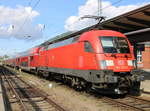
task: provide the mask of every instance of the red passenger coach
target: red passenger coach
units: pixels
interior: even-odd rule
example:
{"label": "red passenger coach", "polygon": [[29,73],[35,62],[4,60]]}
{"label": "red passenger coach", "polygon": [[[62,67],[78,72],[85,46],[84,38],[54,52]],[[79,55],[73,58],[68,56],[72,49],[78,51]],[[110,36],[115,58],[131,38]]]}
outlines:
{"label": "red passenger coach", "polygon": [[17,54],[16,57],[9,60],[6,60],[6,64],[10,64],[9,65],[14,67],[18,69],[20,68],[21,69],[30,71],[31,70],[35,70],[38,65],[39,51],[40,47],[37,47],[33,48],[27,51]]}
{"label": "red passenger coach", "polygon": [[46,77],[58,79],[70,84],[72,86],[76,88],[81,90],[85,90],[90,88],[95,90],[99,92],[115,94],[124,94],[133,92],[139,95],[140,91],[140,82],[142,78],[139,74],[134,68],[134,57],[133,50],[128,40],[124,35],[119,32],[108,30],[93,30],[82,33],[81,35],[76,35],[70,34],[57,36],[57,37],[50,40],[27,52],[26,51],[26,56],[22,56],[18,57],[19,64],[17,67],[21,68],[25,66],[28,69],[36,72],[45,76]]}
{"label": "red passenger coach", "polygon": [[28,58],[29,60],[28,59],[29,63],[29,69],[32,70],[36,70],[37,66],[38,68],[39,61],[38,63],[39,59],[39,53],[40,47],[34,47],[36,48],[32,48],[30,51],[30,54]]}

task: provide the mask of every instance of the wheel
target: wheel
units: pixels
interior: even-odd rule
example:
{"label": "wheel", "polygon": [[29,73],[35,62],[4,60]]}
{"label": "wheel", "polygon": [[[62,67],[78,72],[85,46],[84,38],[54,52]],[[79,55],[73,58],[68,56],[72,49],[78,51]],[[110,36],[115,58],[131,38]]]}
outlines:
{"label": "wheel", "polygon": [[130,89],[129,94],[135,96],[140,96],[141,95],[140,86],[140,82],[139,82],[135,81],[137,82],[133,82],[133,84],[131,88]]}

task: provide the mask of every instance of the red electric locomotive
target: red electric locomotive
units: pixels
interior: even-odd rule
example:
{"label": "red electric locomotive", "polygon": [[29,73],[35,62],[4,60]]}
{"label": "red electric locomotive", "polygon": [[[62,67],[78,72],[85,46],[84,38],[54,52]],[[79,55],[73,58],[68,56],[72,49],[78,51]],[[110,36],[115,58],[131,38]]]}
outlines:
{"label": "red electric locomotive", "polygon": [[38,51],[32,55],[28,55],[28,67],[33,70],[39,74],[42,74],[47,77],[52,78],[59,79],[70,84],[74,87],[81,90],[89,89],[90,88],[103,93],[124,94],[133,92],[139,95],[140,91],[140,81],[142,80],[142,76],[139,75],[138,71],[134,70],[134,55],[132,50],[131,45],[126,37],[122,34],[118,32],[109,30],[92,30],[83,33],[80,35],[68,36],[62,36],[64,37],[59,36],[44,43],[37,47]]}

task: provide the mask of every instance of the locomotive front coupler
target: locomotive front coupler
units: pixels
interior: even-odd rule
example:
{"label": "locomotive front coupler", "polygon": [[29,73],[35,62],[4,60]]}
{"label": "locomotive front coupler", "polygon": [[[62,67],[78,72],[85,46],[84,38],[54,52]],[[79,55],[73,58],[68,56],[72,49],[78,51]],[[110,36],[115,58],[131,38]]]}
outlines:
{"label": "locomotive front coupler", "polygon": [[104,76],[103,77],[105,78],[103,78],[106,84],[107,83],[117,83],[118,82],[118,78],[115,74],[114,76],[114,72],[111,70],[103,70]]}

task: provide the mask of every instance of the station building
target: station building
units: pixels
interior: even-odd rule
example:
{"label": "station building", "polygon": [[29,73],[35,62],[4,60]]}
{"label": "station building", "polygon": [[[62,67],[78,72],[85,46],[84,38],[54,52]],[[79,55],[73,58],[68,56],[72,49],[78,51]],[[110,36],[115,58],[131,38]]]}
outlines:
{"label": "station building", "polygon": [[150,42],[145,42],[144,44],[145,46],[144,51],[137,51],[137,64],[138,68],[145,69],[143,70],[150,71]]}

